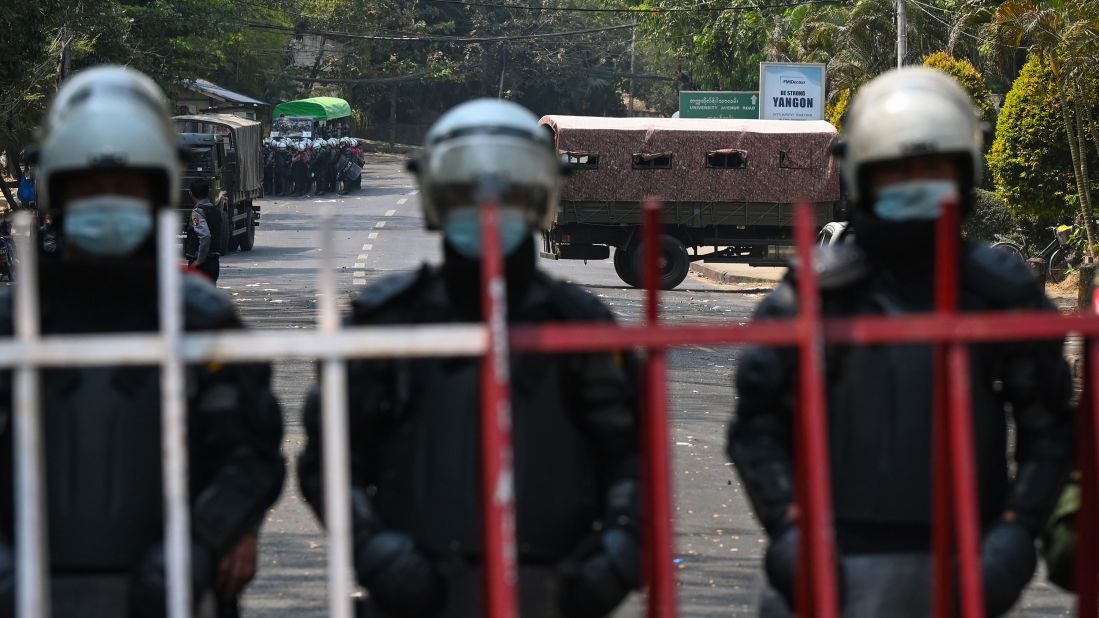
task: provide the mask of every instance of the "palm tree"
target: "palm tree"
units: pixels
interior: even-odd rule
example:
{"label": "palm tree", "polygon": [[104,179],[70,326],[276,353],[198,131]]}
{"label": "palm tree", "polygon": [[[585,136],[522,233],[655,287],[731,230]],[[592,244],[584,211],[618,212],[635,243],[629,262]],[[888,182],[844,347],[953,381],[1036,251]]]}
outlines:
{"label": "palm tree", "polygon": [[1094,260],[1095,254],[1095,239],[1086,150],[1082,150],[1084,131],[1079,113],[1074,120],[1072,102],[1074,91],[1072,75],[1074,64],[1072,43],[1080,40],[1089,28],[1087,16],[1096,16],[1096,0],[1008,0],[997,9],[993,22],[993,29],[1000,39],[1018,48],[1028,42],[1032,53],[1039,54],[1052,70],[1059,99],[1065,137],[1069,144],[1079,200],[1080,214],[1084,221],[1088,245],[1087,252]]}

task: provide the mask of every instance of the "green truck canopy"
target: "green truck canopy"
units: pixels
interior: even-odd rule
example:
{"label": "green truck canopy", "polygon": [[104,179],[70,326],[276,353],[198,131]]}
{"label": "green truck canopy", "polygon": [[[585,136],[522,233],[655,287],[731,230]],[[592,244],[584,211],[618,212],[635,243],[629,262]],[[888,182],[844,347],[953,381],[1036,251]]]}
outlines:
{"label": "green truck canopy", "polygon": [[350,105],[345,100],[334,97],[313,97],[309,98],[281,103],[273,110],[273,118],[276,119],[283,115],[290,117],[311,117],[320,120],[331,120],[351,116]]}

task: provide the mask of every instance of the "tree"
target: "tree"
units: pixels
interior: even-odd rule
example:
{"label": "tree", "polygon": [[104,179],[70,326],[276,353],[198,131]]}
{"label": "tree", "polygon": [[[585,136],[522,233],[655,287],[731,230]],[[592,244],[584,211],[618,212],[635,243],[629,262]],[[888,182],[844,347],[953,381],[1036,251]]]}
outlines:
{"label": "tree", "polygon": [[1061,103],[1051,71],[1041,55],[1033,54],[1007,95],[998,119],[995,140],[986,160],[994,179],[998,195],[1014,213],[1036,215],[1063,221],[1073,210],[1075,187],[1072,156],[1067,143],[1062,139],[1063,129]]}
{"label": "tree", "polygon": [[1084,141],[1084,123],[1080,113],[1073,114],[1079,101],[1073,101],[1074,87],[1071,77],[1073,42],[1078,41],[1081,32],[1097,33],[1099,26],[1094,25],[1098,4],[1093,0],[1007,0],[997,9],[993,25],[1000,38],[1018,47],[1027,42],[1049,67],[1058,99],[1064,138],[1069,144],[1079,209],[1086,231],[1088,255],[1095,257],[1095,233],[1087,151],[1080,148]]}
{"label": "tree", "polygon": [[946,52],[941,50],[924,58],[923,65],[943,71],[955,78],[971,97],[979,110],[982,119],[991,123],[995,118],[995,109],[991,100],[991,93],[981,73],[967,60],[955,58]]}

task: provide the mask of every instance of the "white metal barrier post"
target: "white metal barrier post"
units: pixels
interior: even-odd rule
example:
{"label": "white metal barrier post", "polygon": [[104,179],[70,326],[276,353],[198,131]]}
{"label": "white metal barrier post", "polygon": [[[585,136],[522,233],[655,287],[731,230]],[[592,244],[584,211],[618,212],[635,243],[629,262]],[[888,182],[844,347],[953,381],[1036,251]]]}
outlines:
{"label": "white metal barrier post", "polygon": [[[338,355],[325,355],[321,365],[323,466],[324,506],[327,537],[329,616],[333,618],[352,618],[352,574],[349,452],[346,359]],[[321,334],[338,335],[340,325],[332,243],[332,210],[328,207],[322,216],[321,237],[322,257],[319,278],[319,305],[318,326]]]}
{"label": "white metal barrier post", "polygon": [[[15,506],[16,610],[19,618],[47,618],[50,614],[48,574],[48,545],[46,533],[47,519],[45,505],[45,470],[43,464],[41,420],[40,382],[38,368],[29,358],[16,365],[14,376],[14,428]],[[17,278],[20,283],[15,289],[15,339],[21,344],[32,346],[37,342],[40,333],[36,262],[37,252],[34,222],[30,212],[17,213],[15,220],[17,253],[21,258],[17,265]]]}
{"label": "white metal barrier post", "polygon": [[163,343],[160,372],[161,378],[161,427],[163,493],[165,513],[166,576],[168,585],[167,611],[170,618],[188,618],[192,615],[190,533],[186,408],[183,364],[179,351],[183,325],[180,253],[178,244],[179,216],[173,209],[159,212],[157,230],[160,333]]}

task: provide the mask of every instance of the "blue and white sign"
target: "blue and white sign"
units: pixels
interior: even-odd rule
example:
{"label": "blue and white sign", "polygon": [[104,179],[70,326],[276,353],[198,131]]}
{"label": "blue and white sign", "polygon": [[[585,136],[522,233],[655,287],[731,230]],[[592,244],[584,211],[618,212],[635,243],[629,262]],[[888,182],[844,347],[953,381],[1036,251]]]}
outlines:
{"label": "blue and white sign", "polygon": [[775,120],[820,120],[824,119],[826,75],[826,64],[760,63],[760,118]]}

